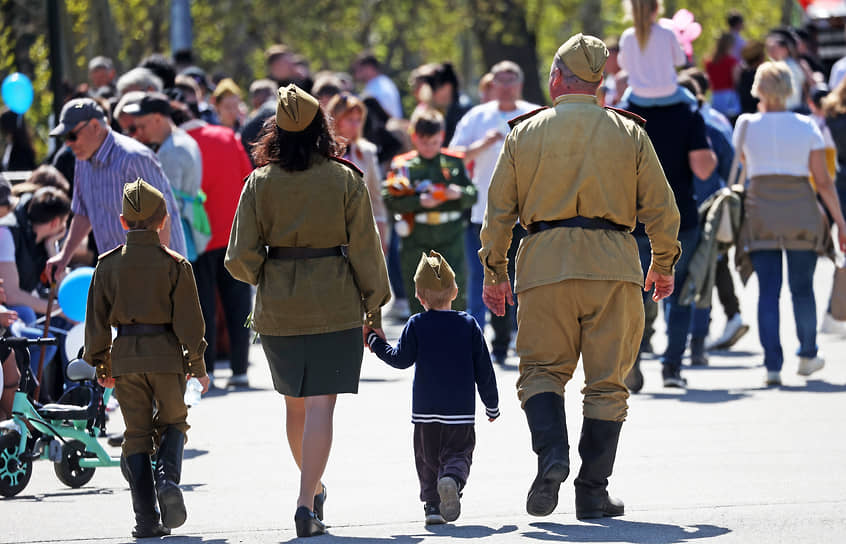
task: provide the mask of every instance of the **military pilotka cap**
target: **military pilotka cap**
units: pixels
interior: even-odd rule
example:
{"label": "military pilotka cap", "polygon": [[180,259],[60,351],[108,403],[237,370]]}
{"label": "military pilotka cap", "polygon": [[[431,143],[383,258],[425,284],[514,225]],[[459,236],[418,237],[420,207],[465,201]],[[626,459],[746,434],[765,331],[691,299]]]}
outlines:
{"label": "military pilotka cap", "polygon": [[277,92],[277,98],[276,123],[279,128],[289,132],[300,132],[306,129],[315,118],[321,107],[317,99],[294,84],[284,87],[280,87]]}
{"label": "military pilotka cap", "polygon": [[128,183],[124,185],[122,204],[122,214],[125,220],[129,222],[137,222],[146,220],[153,215],[160,206],[164,204],[164,198],[161,192],[139,177],[135,182]]}
{"label": "military pilotka cap", "polygon": [[79,98],[68,101],[61,111],[59,124],[48,134],[51,136],[62,136],[73,130],[75,126],[82,122],[94,119],[100,119],[105,120],[106,116],[102,108],[93,99],[87,98]]}
{"label": "military pilotka cap", "polygon": [[608,49],[599,38],[579,33],[567,40],[557,51],[556,57],[562,61],[572,73],[584,81],[593,82],[599,82],[602,78],[606,61],[609,55]]}
{"label": "military pilotka cap", "polygon": [[424,289],[436,291],[452,290],[455,286],[455,274],[447,261],[440,254],[431,249],[428,256],[423,252],[414,277],[415,285],[417,289]]}

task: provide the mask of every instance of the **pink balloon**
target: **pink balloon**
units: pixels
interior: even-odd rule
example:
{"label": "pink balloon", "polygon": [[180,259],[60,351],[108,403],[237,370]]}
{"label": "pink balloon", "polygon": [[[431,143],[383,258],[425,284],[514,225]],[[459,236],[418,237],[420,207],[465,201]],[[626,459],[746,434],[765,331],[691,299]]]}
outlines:
{"label": "pink balloon", "polygon": [[692,12],[686,9],[680,9],[675,14],[672,19],[675,24],[681,28],[684,28],[694,22],[695,18]]}

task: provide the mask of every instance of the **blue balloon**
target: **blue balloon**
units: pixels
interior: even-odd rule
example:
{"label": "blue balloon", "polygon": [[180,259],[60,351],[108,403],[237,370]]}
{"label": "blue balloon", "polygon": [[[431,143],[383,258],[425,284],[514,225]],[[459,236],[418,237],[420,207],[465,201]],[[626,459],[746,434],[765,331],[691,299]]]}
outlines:
{"label": "blue balloon", "polygon": [[88,293],[95,268],[87,267],[82,267],[74,270],[64,278],[58,289],[58,299],[59,305],[66,316],[72,320],[80,322],[85,321]]}
{"label": "blue balloon", "polygon": [[26,75],[19,73],[14,73],[9,75],[3,80],[2,87],[2,99],[12,112],[23,114],[29,109],[33,102],[34,96],[32,83]]}

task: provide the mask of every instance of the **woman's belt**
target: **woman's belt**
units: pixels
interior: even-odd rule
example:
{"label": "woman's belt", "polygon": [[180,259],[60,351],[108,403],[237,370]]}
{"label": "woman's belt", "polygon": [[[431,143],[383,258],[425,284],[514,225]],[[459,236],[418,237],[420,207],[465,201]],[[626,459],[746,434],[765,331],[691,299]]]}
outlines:
{"label": "woman's belt", "polygon": [[342,245],[329,248],[291,247],[272,247],[268,248],[268,258],[279,260],[293,260],[340,256],[346,258],[348,254],[346,245]]}
{"label": "woman's belt", "polygon": [[462,216],[462,211],[448,211],[446,212],[428,212],[415,214],[414,218],[416,223],[431,225],[435,225],[447,223],[459,220]]}
{"label": "woman's belt", "polygon": [[172,331],[172,324],[119,324],[117,327],[118,336],[146,336],[167,333]]}
{"label": "woman's belt", "polygon": [[589,218],[581,216],[578,216],[567,219],[546,221],[539,221],[526,225],[526,229],[530,235],[549,229],[565,227],[573,228],[574,227],[597,230],[630,231],[629,227],[617,224],[605,219],[599,218]]}

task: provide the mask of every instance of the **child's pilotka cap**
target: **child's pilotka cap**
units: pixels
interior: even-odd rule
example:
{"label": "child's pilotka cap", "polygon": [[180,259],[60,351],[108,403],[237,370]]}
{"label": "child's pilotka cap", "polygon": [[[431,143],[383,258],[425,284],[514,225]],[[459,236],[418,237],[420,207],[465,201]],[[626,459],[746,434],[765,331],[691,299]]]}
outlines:
{"label": "child's pilotka cap", "polygon": [[318,100],[314,97],[294,84],[283,87],[279,87],[277,95],[276,125],[287,132],[300,132],[306,129],[315,118],[320,108]]}
{"label": "child's pilotka cap", "polygon": [[161,192],[139,177],[135,182],[128,183],[124,185],[122,204],[122,214],[125,220],[132,222],[144,221],[153,215],[156,211],[164,202],[164,198]]}
{"label": "child's pilotka cap", "polygon": [[428,256],[424,252],[422,255],[414,276],[415,285],[418,290],[423,289],[434,291],[452,290],[455,285],[455,274],[447,261],[440,254],[431,249]]}

